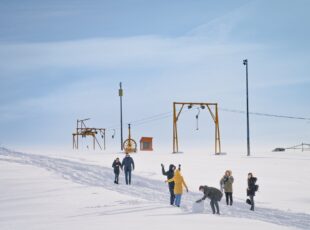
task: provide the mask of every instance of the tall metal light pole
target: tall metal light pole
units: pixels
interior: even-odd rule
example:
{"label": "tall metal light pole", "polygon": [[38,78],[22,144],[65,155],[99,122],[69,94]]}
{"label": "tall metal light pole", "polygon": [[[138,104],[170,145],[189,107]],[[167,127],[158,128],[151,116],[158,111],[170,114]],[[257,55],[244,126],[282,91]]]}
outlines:
{"label": "tall metal light pole", "polygon": [[123,152],[123,119],[122,106],[122,102],[123,92],[122,85],[121,81],[119,85],[120,87],[119,91],[120,103],[120,122],[121,130],[120,128],[121,138],[121,149]]}
{"label": "tall metal light pole", "polygon": [[246,67],[246,107],[247,123],[247,156],[250,156],[250,138],[249,121],[249,106],[248,89],[248,60],[246,59],[242,61],[244,62],[243,63]]}

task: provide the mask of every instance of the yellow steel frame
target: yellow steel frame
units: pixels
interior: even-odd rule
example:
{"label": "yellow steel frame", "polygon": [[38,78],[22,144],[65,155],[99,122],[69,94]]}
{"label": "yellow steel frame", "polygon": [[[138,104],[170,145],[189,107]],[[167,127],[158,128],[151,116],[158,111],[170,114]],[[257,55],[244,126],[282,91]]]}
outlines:
{"label": "yellow steel frame", "polygon": [[[218,104],[216,103],[208,103],[202,102],[204,103],[190,102],[173,102],[173,153],[175,153],[179,152],[179,143],[178,139],[177,122],[182,111],[185,105],[196,105],[203,106],[207,107],[213,120],[215,124],[215,154],[220,154],[221,152],[221,145],[220,134],[219,123],[218,108]],[[214,105],[215,111],[215,115],[214,113],[210,107]],[[177,111],[177,106],[181,106],[179,110]]]}
{"label": "yellow steel frame", "polygon": [[123,144],[123,149],[128,153],[137,152],[137,145],[135,140],[131,138],[131,124],[128,124],[128,139],[125,140]]}
{"label": "yellow steel frame", "polygon": [[90,118],[82,120],[77,120],[77,123],[76,132],[72,134],[73,136],[73,149],[78,149],[79,147],[79,136],[83,137],[92,136],[93,138],[93,148],[95,151],[95,147],[96,143],[97,143],[101,150],[102,148],[96,136],[98,133],[102,135],[104,143],[104,150],[106,150],[106,129],[104,128],[89,128],[85,125],[85,121],[90,119]]}

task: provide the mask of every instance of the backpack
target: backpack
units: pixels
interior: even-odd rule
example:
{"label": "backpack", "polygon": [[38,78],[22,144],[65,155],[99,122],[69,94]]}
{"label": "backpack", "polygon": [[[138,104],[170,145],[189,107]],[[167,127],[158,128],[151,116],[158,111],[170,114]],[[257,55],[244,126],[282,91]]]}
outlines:
{"label": "backpack", "polygon": [[255,191],[256,193],[259,189],[259,185],[255,185]]}

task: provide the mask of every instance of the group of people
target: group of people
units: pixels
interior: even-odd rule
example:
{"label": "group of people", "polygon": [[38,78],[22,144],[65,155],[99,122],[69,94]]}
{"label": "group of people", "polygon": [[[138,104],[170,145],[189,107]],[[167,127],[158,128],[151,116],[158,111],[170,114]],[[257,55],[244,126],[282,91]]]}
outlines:
{"label": "group of people", "polygon": [[127,153],[126,154],[124,158],[121,163],[119,158],[116,158],[113,163],[112,166],[114,170],[114,173],[115,177],[114,182],[115,184],[119,184],[119,175],[121,170],[124,171],[125,175],[125,180],[127,185],[131,185],[131,172],[134,170],[135,166],[133,158]]}
{"label": "group of people", "polygon": [[[220,214],[219,206],[218,202],[221,201],[224,191],[226,200],[226,204],[232,206],[233,204],[233,187],[234,179],[231,170],[226,170],[225,174],[220,180],[220,189],[215,188],[204,185],[199,186],[199,190],[204,194],[202,198],[196,201],[198,203],[203,202],[206,198],[210,199],[210,204],[213,214]],[[167,177],[166,184],[167,182],[170,194],[170,204],[175,206],[180,207],[183,190],[189,191],[185,181],[181,173],[181,165],[178,166],[178,168],[174,165],[170,163],[168,171],[165,171],[165,168],[163,164],[161,164],[162,170],[162,174]],[[119,158],[115,159],[112,165],[114,172],[115,176],[114,183],[117,184],[119,183],[119,176],[121,169],[125,174],[125,180],[127,185],[131,185],[131,173],[135,167],[134,161],[130,155],[127,152],[124,158],[121,163]],[[248,181],[247,196],[249,196],[249,199],[247,199],[247,203],[251,205],[250,210],[254,211],[254,198],[255,194],[258,189],[258,185],[256,185],[257,178],[253,176],[253,173],[248,173]]]}
{"label": "group of people", "polygon": [[[221,201],[224,191],[226,199],[226,204],[232,206],[233,204],[233,187],[234,179],[230,170],[226,170],[224,175],[220,181],[220,189],[215,188],[204,185],[199,186],[199,190],[204,194],[202,198],[196,201],[198,204],[207,198],[210,199],[210,204],[213,214],[220,214],[219,206],[218,202]],[[188,188],[182,175],[181,174],[181,167],[179,164],[178,170],[172,163],[169,167],[169,171],[165,171],[164,165],[161,163],[162,171],[163,175],[167,176],[168,187],[170,194],[170,204],[175,206],[180,207],[181,199],[183,193],[184,187],[188,193]],[[248,173],[248,182],[247,195],[251,199],[247,199],[247,203],[251,205],[250,210],[254,211],[254,198],[255,194],[258,189],[258,185],[256,185],[257,178],[253,176],[253,173]]]}
{"label": "group of people", "polygon": [[162,168],[162,174],[166,176],[167,176],[167,180],[170,194],[170,203],[171,205],[175,204],[178,207],[180,207],[181,199],[183,192],[183,187],[185,187],[187,192],[188,192],[188,188],[181,174],[181,165],[179,165],[178,169],[173,165],[171,164],[168,171],[165,171],[164,166],[165,165],[161,164]]}

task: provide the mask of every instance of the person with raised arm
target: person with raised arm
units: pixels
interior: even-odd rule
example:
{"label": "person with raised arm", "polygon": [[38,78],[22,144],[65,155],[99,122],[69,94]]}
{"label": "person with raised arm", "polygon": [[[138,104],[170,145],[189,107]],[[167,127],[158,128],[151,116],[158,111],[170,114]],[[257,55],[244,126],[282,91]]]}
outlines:
{"label": "person with raised arm", "polygon": [[174,177],[166,181],[168,183],[173,181],[175,183],[174,187],[175,201],[175,205],[178,207],[180,207],[182,195],[183,193],[183,188],[184,186],[186,190],[188,193],[188,188],[181,173],[179,169],[178,168],[175,172],[175,173]]}
{"label": "person with raised arm", "polygon": [[[161,164],[162,170],[162,174],[165,176],[167,176],[167,180],[172,179],[174,176],[174,172],[176,168],[173,164],[170,164],[169,166],[169,170],[167,171],[166,172],[163,164]],[[170,204],[173,205],[174,203],[175,198],[174,189],[175,184],[174,181],[172,181],[168,183],[168,186],[170,194]]]}

